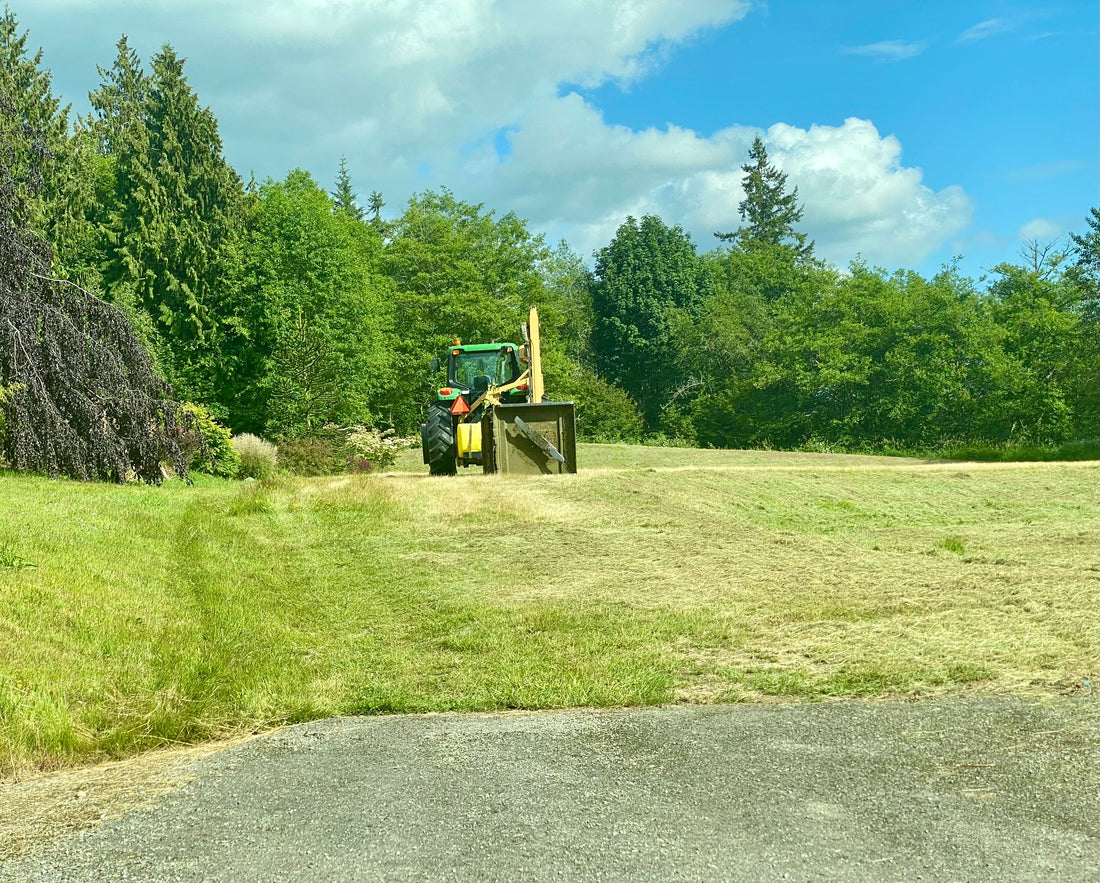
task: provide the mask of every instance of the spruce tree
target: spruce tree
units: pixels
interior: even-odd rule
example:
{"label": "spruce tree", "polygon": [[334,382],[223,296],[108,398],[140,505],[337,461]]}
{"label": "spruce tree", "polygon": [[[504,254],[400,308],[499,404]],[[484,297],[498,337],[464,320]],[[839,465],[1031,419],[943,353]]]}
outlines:
{"label": "spruce tree", "polygon": [[715,233],[717,239],[734,242],[746,251],[763,245],[779,246],[792,251],[797,259],[804,261],[812,258],[814,242],[793,228],[802,220],[803,208],[798,204],[798,187],[787,193],[787,175],[769,162],[765,145],[758,135],[749,150],[749,162],[743,165],[742,187],[745,195],[738,205],[741,220],[749,222],[734,232]]}
{"label": "spruce tree", "polygon": [[346,157],[341,157],[336,183],[336,188],[331,194],[334,201],[334,209],[342,212],[357,220],[362,220],[364,215],[363,210],[357,206],[357,198],[352,187],[350,175],[347,168]]}
{"label": "spruce tree", "polygon": [[87,216],[94,201],[90,143],[70,132],[69,111],[52,92],[50,71],[42,66],[42,50],[30,55],[27,48],[28,33],[19,33],[19,25],[12,11],[5,7],[0,17],[0,90],[7,94],[13,114],[3,123],[2,140],[11,147],[10,166],[13,180],[24,180],[33,164],[41,181],[32,198],[24,200],[23,208],[28,212],[27,223],[54,244],[52,272],[88,281],[93,228]]}
{"label": "spruce tree", "polygon": [[210,378],[215,370],[218,328],[214,309],[233,236],[232,213],[241,183],[224,159],[216,121],[210,110],[200,106],[183,73],[184,62],[168,44],[155,56],[147,79],[123,37],[114,67],[104,73],[104,83],[91,98],[99,116],[96,124],[101,148],[114,162],[117,205],[108,222],[110,242],[105,276],[111,298],[121,303],[132,301],[149,315],[154,332],[153,341],[168,377],[193,397],[210,399]]}
{"label": "spruce tree", "polygon": [[376,190],[372,190],[368,202],[368,210],[372,213],[371,222],[377,229],[382,224],[380,215],[381,211],[385,204],[381,192]]}
{"label": "spruce tree", "polygon": [[100,88],[88,95],[94,111],[87,124],[94,134],[98,151],[104,156],[110,156],[120,161],[145,151],[146,119],[146,107],[149,91],[149,79],[135,50],[130,49],[126,35],[122,35],[116,45],[117,53],[116,60],[110,69],[97,67],[102,81]]}

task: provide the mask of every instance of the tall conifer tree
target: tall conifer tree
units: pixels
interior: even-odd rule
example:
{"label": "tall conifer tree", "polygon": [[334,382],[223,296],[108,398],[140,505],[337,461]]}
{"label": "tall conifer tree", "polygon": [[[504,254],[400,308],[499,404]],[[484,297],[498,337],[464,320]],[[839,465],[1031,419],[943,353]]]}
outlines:
{"label": "tall conifer tree", "polygon": [[357,198],[352,186],[350,174],[347,167],[346,157],[341,157],[336,183],[336,188],[331,194],[334,201],[334,209],[342,212],[357,220],[363,220],[364,212],[357,204]]}
{"label": "tall conifer tree", "polygon": [[91,100],[99,115],[100,146],[114,161],[118,204],[110,220],[112,246],[106,276],[116,300],[132,299],[150,316],[155,329],[155,345],[168,376],[189,395],[207,398],[217,350],[217,325],[212,308],[222,280],[232,232],[231,213],[241,185],[224,158],[216,121],[210,109],[201,107],[184,74],[183,61],[168,44],[153,58],[149,78],[141,72],[136,56],[122,39],[114,68],[104,72],[104,83]]}
{"label": "tall conifer tree", "polygon": [[377,227],[382,224],[380,215],[381,210],[385,205],[381,192],[376,190],[372,190],[368,202],[368,209],[371,213],[371,221],[373,225]]}
{"label": "tall conifer tree", "polygon": [[798,204],[798,188],[786,192],[787,175],[769,162],[765,145],[760,137],[756,137],[749,152],[749,162],[743,165],[742,187],[745,195],[738,205],[741,220],[749,222],[736,231],[714,234],[718,239],[735,242],[744,249],[749,250],[763,245],[780,246],[791,249],[799,260],[812,259],[814,244],[806,235],[795,230],[795,225],[801,221],[804,209]]}
{"label": "tall conifer tree", "polygon": [[[69,111],[52,92],[50,71],[42,66],[42,50],[32,55],[27,50],[28,33],[19,33],[18,20],[7,6],[0,15],[0,92],[8,96],[12,111],[1,124],[0,134],[11,149],[9,164],[12,180],[22,183],[28,196],[33,191],[34,197],[24,201],[27,225],[54,244],[52,272],[87,282],[86,266],[92,228],[86,216],[93,202],[88,143],[70,132]],[[32,187],[30,177],[37,179]]]}

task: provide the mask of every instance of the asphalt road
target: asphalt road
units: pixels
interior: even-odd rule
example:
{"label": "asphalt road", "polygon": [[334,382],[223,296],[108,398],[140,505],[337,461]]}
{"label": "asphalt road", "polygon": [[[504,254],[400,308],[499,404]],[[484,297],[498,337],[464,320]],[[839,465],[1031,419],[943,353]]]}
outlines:
{"label": "asphalt road", "polygon": [[957,699],[788,706],[744,706],[338,719],[285,729],[195,762],[192,781],[148,808],[47,846],[26,859],[0,864],[0,881],[41,881],[676,880],[1095,881],[1100,867],[1100,713],[1094,700]]}

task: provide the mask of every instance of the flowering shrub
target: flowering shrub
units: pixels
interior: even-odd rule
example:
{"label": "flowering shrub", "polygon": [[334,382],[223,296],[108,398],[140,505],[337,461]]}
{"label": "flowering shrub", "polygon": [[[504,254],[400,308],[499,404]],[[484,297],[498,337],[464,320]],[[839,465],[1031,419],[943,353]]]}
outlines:
{"label": "flowering shrub", "polygon": [[352,427],[347,439],[347,445],[350,452],[348,458],[349,469],[353,471],[369,471],[374,468],[382,469],[392,465],[402,450],[419,445],[420,441],[415,437],[402,438],[397,436],[394,430],[367,429],[363,427]]}
{"label": "flowering shrub", "polygon": [[254,435],[248,433],[244,433],[233,437],[232,442],[234,448],[241,458],[240,466],[237,474],[239,478],[250,478],[261,479],[271,477],[275,471],[278,450],[276,446]]}

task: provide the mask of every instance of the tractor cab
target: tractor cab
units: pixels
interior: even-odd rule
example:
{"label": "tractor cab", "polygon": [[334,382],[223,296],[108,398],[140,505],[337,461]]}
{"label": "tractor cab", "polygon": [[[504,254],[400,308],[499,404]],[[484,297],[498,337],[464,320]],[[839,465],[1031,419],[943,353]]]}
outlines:
{"label": "tractor cab", "polygon": [[500,344],[467,345],[452,347],[448,361],[448,382],[457,387],[470,390],[486,390],[490,385],[501,386],[517,380],[521,373],[516,346],[508,343]]}
{"label": "tractor cab", "polygon": [[[510,343],[491,343],[487,344],[455,344],[448,350],[447,373],[447,386],[439,390],[438,398],[444,401],[453,400],[461,396],[467,406],[472,406],[492,387],[507,386],[520,378],[523,372],[519,359],[519,347]],[[526,401],[528,384],[521,384],[515,389],[502,394],[502,401]]]}

